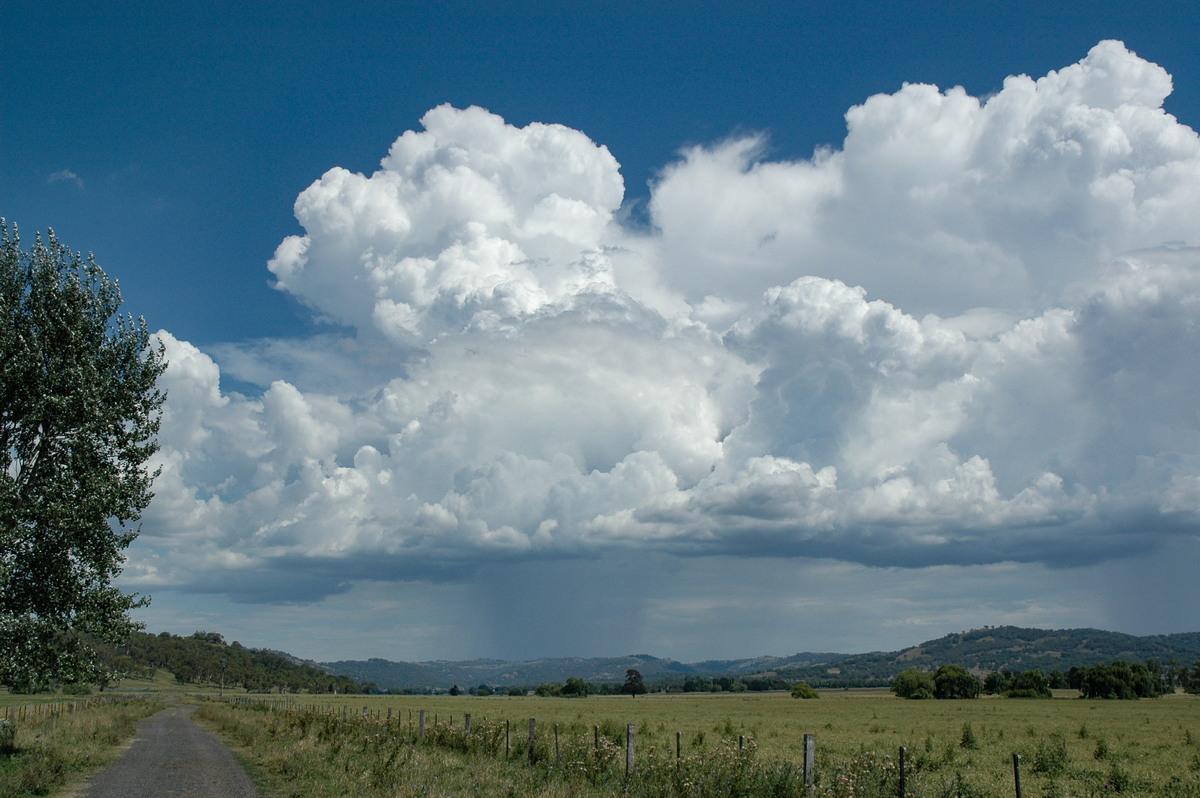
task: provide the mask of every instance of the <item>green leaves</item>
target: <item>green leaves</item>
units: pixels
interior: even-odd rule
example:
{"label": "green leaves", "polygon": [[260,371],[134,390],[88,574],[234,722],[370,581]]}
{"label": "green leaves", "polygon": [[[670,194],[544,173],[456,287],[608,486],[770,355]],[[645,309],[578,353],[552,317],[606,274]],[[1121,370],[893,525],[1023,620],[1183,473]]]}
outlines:
{"label": "green leaves", "polygon": [[52,232],[22,252],[16,230],[0,219],[0,679],[0,681],[23,686],[95,678],[94,656],[79,635],[118,641],[134,627],[126,613],[145,600],[110,587],[123,565],[122,552],[136,536],[135,522],[150,501],[153,477],[144,464],[155,452],[163,394],[155,385],[166,366],[161,347],[153,345],[144,320],[119,315],[120,289],[89,256],[86,260],[60,243]]}

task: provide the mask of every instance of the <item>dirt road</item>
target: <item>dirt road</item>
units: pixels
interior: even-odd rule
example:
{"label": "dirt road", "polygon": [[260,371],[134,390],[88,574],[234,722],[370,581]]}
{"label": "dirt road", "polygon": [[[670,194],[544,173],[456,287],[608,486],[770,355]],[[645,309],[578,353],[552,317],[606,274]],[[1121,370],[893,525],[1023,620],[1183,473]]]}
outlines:
{"label": "dirt road", "polygon": [[257,798],[258,794],[252,782],[224,744],[213,734],[199,727],[191,717],[195,705],[179,705],[164,710],[140,722],[134,742],[118,761],[94,777],[73,794],[79,798]]}

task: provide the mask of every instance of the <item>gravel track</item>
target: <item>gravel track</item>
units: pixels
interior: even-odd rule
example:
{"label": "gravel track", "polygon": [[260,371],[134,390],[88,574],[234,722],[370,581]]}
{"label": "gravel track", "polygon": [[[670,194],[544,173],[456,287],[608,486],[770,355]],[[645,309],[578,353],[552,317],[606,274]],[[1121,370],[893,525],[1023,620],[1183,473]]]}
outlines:
{"label": "gravel track", "polygon": [[140,722],[133,745],[114,763],[99,773],[74,794],[80,798],[258,798],[259,794],[244,770],[227,748],[215,735],[199,727],[191,717],[196,705],[181,705],[168,708]]}

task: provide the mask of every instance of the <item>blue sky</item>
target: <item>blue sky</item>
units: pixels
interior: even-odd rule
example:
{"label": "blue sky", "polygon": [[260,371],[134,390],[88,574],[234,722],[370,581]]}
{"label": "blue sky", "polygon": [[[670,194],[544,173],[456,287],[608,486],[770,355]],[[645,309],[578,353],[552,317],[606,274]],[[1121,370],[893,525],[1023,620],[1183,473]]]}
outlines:
{"label": "blue sky", "polygon": [[202,629],[315,658],[589,655],[643,651],[681,659],[893,647],[984,624],[1091,625],[1144,634],[1197,629],[1195,580],[1200,464],[1194,396],[1199,90],[1195,4],[877,4],[723,3],[122,4],[6,4],[0,103],[0,213],[29,235],[49,227],[120,279],[128,309],[162,332],[173,362],[158,494],[131,554],[124,584],[155,597],[144,618],[153,631]]}

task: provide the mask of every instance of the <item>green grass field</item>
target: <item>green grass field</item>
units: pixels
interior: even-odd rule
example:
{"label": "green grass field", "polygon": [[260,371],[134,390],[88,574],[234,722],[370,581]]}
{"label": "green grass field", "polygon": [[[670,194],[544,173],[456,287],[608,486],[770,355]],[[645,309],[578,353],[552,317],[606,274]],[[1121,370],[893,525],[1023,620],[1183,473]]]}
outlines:
{"label": "green grass field", "polygon": [[[1181,695],[1132,702],[1087,700],[1063,696],[1048,700],[986,698],[966,701],[904,701],[881,691],[833,691],[816,700],[796,700],[785,694],[689,694],[582,698],[402,696],[291,697],[292,703],[345,714],[352,722],[338,727],[366,735],[360,745],[342,739],[338,755],[357,765],[336,766],[344,779],[355,766],[362,771],[356,784],[373,772],[372,745],[384,753],[392,748],[380,742],[412,731],[424,709],[429,736],[465,748],[460,731],[469,712],[475,729],[497,729],[508,721],[511,755],[498,774],[495,753],[437,753],[456,762],[446,773],[456,773],[459,787],[443,792],[388,791],[405,778],[375,778],[380,790],[344,793],[371,795],[451,795],[474,779],[530,778],[510,767],[524,758],[530,717],[536,719],[541,774],[538,791],[525,782],[512,794],[599,795],[615,790],[627,794],[666,795],[771,794],[775,792],[685,790],[675,777],[645,778],[636,790],[621,784],[625,725],[635,725],[637,768],[650,773],[671,774],[678,739],[684,763],[701,775],[730,757],[762,769],[779,762],[800,770],[805,733],[816,737],[816,793],[829,796],[896,795],[898,749],[906,747],[907,792],[916,796],[1013,796],[1013,753],[1020,754],[1024,796],[1156,795],[1200,796],[1200,697]],[[269,762],[295,761],[295,751],[321,749],[311,724],[291,735],[287,713],[236,712],[241,744],[262,760],[264,776],[278,778]],[[610,780],[571,781],[567,772],[554,773],[554,728],[557,723],[561,758],[579,757],[591,748],[597,725],[613,750]],[[343,794],[319,780],[304,791],[279,790],[294,795]],[[271,723],[275,730],[259,738],[251,726]],[[314,759],[338,763],[327,751]],[[325,726],[325,742],[331,746],[334,734]],[[362,708],[368,709],[370,722],[362,722]],[[393,726],[384,726],[390,708]]]}

